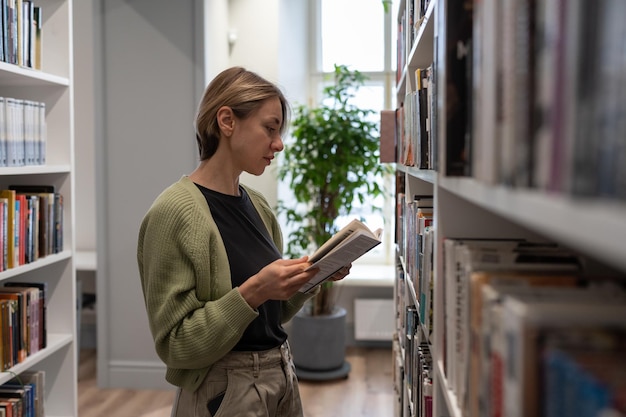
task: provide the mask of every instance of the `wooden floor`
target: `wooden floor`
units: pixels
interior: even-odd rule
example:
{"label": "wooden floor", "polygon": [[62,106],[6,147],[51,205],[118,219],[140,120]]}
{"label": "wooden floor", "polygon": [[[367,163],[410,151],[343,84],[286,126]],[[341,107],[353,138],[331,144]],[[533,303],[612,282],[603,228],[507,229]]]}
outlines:
{"label": "wooden floor", "polygon": [[[349,348],[346,357],[352,368],[348,378],[336,381],[316,382],[300,381],[300,389],[305,417],[392,417],[393,412],[392,349],[379,349]],[[81,350],[78,374],[78,401],[79,417],[169,417],[175,390],[145,390],[99,389],[96,385],[96,350]]]}

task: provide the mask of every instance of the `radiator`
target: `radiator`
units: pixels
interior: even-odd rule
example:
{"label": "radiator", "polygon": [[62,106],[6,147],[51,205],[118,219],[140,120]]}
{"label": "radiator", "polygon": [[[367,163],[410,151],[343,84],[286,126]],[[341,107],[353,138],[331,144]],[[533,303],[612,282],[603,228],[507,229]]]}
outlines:
{"label": "radiator", "polygon": [[394,330],[395,321],[394,320],[394,307],[392,299],[355,299],[354,303],[355,327],[355,340],[384,341],[391,341]]}

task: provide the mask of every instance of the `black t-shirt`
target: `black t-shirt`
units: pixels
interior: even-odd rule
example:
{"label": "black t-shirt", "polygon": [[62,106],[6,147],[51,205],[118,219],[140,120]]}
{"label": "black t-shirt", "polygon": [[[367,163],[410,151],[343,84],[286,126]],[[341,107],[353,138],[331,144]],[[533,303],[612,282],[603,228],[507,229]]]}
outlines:
{"label": "black t-shirt", "polygon": [[[262,220],[244,189],[240,187],[240,196],[234,196],[220,193],[197,185],[206,199],[224,242],[230,265],[231,280],[233,287],[239,286],[265,266],[281,257]],[[280,345],[286,340],[287,336],[281,324],[281,303],[277,300],[269,300],[258,307],[259,315],[248,327],[240,340],[233,350],[240,351],[257,351],[270,349]]]}

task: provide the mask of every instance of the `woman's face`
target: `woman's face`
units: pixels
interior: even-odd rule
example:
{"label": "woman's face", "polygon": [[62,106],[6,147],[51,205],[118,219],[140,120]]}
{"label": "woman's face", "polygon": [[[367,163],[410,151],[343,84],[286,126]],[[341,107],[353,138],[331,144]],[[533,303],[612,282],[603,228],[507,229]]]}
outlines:
{"label": "woman's face", "polygon": [[274,158],[275,153],[282,151],[284,147],[279,131],[283,122],[281,102],[278,97],[265,100],[259,109],[245,119],[236,119],[231,140],[231,147],[235,162],[239,169],[254,175],[261,175]]}

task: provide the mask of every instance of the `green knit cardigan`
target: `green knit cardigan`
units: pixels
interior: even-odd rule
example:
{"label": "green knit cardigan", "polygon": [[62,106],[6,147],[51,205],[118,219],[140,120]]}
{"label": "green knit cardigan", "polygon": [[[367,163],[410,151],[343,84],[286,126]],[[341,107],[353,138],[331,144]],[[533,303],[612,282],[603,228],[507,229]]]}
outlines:
{"label": "green knit cardigan", "polygon": [[[194,183],[184,175],[180,180],[163,191],[155,200],[141,223],[138,240],[137,257],[142,287],[150,328],[158,355],[167,367],[166,380],[172,384],[194,392],[202,382],[212,365],[230,351],[236,344],[249,324],[258,316],[258,312],[249,306],[237,289],[232,288],[229,264],[224,244],[204,196]],[[281,252],[283,243],[279,224],[269,205],[262,195],[255,190],[245,187],[277,247]],[[282,323],[290,320],[312,294],[297,293],[289,300],[282,303]]]}

